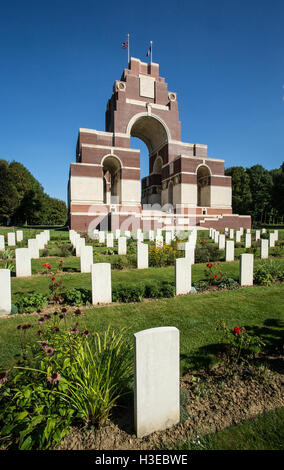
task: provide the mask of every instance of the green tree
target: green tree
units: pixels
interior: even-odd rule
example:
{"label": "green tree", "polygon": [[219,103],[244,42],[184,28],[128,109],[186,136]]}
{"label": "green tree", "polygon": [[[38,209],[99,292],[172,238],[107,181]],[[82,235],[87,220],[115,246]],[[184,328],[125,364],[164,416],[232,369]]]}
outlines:
{"label": "green tree", "polygon": [[246,171],[243,167],[239,166],[234,166],[236,167],[231,167],[225,170],[225,176],[231,176],[232,182],[232,204],[233,212],[238,214],[242,214],[246,215],[251,213],[250,212],[252,201],[252,194],[249,177]]}
{"label": "green tree", "polygon": [[255,222],[269,223],[269,218],[272,207],[272,194],[273,182],[272,177],[268,170],[264,169],[261,165],[254,165],[246,170],[249,177],[250,184],[250,188],[252,195],[252,201],[250,211],[254,221]]}
{"label": "green tree", "polygon": [[0,160],[0,224],[7,225],[8,221],[12,218],[15,208],[17,204],[17,192],[15,187],[11,176],[9,170],[9,163],[5,160]]}

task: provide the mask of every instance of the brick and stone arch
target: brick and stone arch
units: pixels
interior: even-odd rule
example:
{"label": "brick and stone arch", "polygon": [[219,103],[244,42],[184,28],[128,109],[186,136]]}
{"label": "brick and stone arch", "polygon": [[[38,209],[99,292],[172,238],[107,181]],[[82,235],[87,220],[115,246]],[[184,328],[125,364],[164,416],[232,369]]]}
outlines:
{"label": "brick and stone arch", "polygon": [[[142,227],[143,221],[147,219],[150,229],[151,220],[163,226],[167,209],[169,203],[173,202],[173,212],[169,223],[175,225],[182,214],[189,223],[206,224],[204,213],[219,226],[223,224],[232,228],[240,226],[250,228],[251,218],[232,214],[232,201],[231,178],[224,175],[224,160],[208,157],[206,145],[181,141],[181,125],[179,118],[177,93],[169,90],[164,78],[159,75],[159,63],[145,63],[136,58],[131,58],[127,68],[123,72],[120,80],[115,80],[111,96],[107,103],[105,117],[105,131],[80,128],[76,148],[76,163],[71,163],[68,189],[70,224],[74,230],[87,230],[91,223],[95,229],[97,221],[104,220],[111,216],[113,227],[127,226],[127,219],[133,220],[132,229]],[[139,138],[146,144],[149,154],[149,175],[140,182],[140,151],[129,146],[131,137]],[[149,216],[149,206],[153,206],[162,213]],[[191,215],[195,216],[194,221],[190,220]],[[230,217],[223,221],[223,216]]]}

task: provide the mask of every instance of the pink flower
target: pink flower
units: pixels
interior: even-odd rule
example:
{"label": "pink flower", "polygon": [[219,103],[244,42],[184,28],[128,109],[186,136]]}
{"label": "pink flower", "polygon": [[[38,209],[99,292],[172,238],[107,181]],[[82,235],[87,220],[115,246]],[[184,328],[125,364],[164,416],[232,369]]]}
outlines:
{"label": "pink flower", "polygon": [[52,372],[51,376],[47,377],[47,381],[53,384],[54,385],[58,383],[61,378],[61,375],[60,374],[56,372]]}
{"label": "pink flower", "polygon": [[47,347],[46,349],[45,347],[45,352],[46,354],[51,356],[54,352],[54,349],[51,347]]}

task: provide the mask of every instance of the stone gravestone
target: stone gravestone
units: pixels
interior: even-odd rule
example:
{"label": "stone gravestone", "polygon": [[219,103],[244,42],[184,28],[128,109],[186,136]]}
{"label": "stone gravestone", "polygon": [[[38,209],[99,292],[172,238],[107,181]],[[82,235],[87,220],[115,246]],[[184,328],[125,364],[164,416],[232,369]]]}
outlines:
{"label": "stone gravestone", "polygon": [[225,235],[223,234],[219,234],[218,246],[219,250],[224,250],[225,248]]}
{"label": "stone gravestone", "polygon": [[189,257],[184,257],[186,258],[179,258],[175,259],[175,277],[176,295],[187,294],[191,291],[191,263]]}
{"label": "stone gravestone", "polygon": [[91,272],[91,267],[93,264],[93,248],[92,246],[88,246],[82,245],[80,251],[80,269],[81,273],[87,273]]}
{"label": "stone gravestone", "polygon": [[23,241],[23,232],[22,230],[18,230],[17,232],[16,230],[16,238],[17,242],[19,242]]}
{"label": "stone gravestone", "polygon": [[251,235],[250,233],[246,233],[245,236],[245,248],[250,248],[251,246]]}
{"label": "stone gravestone", "polygon": [[6,269],[0,269],[0,287],[1,285],[0,292],[0,315],[4,315],[12,313],[11,312],[11,275],[10,270]]}
{"label": "stone gravestone", "polygon": [[147,269],[149,265],[148,258],[148,245],[140,242],[137,242],[137,268],[140,269]]}
{"label": "stone gravestone", "polygon": [[256,240],[260,239],[260,230],[256,230],[255,234],[255,238]]}
{"label": "stone gravestone", "polygon": [[191,264],[194,264],[195,262],[195,247],[191,245],[187,242],[185,242],[184,245],[185,254],[185,258],[189,259]]}
{"label": "stone gravestone", "polygon": [[29,239],[28,242],[28,247],[30,251],[30,255],[32,259],[39,259],[39,251],[38,240],[36,239]]}
{"label": "stone gravestone", "polygon": [[157,235],[155,240],[155,244],[156,248],[162,248],[163,246],[163,236],[161,235]]}
{"label": "stone gravestone", "polygon": [[179,371],[180,367],[179,362],[180,353],[179,340],[179,330],[174,327],[161,327],[145,330],[134,334],[135,367],[134,394],[134,422],[136,435],[140,438],[156,431],[164,430],[180,422],[180,398]]}
{"label": "stone gravestone", "polygon": [[253,284],[253,274],[254,262],[254,258],[253,254],[241,254],[240,257],[240,266],[239,277],[240,285],[243,286],[252,286]]}
{"label": "stone gravestone", "polygon": [[16,277],[24,277],[31,276],[32,272],[31,271],[31,256],[30,249],[28,248],[18,248],[15,250],[16,266]]}
{"label": "stone gravestone", "polygon": [[105,243],[105,232],[103,231],[99,231],[99,243]]}
{"label": "stone gravestone", "polygon": [[167,245],[171,245],[172,237],[172,232],[166,231],[165,236],[165,244]]}
{"label": "stone gravestone", "polygon": [[114,244],[114,240],[113,233],[107,233],[106,238],[106,243],[107,247],[113,248]]}
{"label": "stone gravestone", "polygon": [[234,239],[234,229],[230,229],[229,233],[229,237],[230,239]]}
{"label": "stone gravestone", "polygon": [[80,257],[81,248],[84,246],[85,246],[85,238],[81,237],[83,238],[80,237],[79,240],[77,237],[76,242],[76,247],[75,245],[76,253],[76,257]]}
{"label": "stone gravestone", "polygon": [[92,304],[94,305],[102,303],[112,303],[112,297],[111,274],[111,263],[96,263],[91,266],[92,293]]}
{"label": "stone gravestone", "polygon": [[261,259],[267,259],[269,256],[269,240],[267,239],[261,239],[261,244],[260,248],[261,254]]}
{"label": "stone gravestone", "polygon": [[241,232],[240,231],[236,231],[236,243],[240,243],[241,241]]}
{"label": "stone gravestone", "polygon": [[275,238],[274,233],[269,233],[269,246],[271,247],[275,247]]}
{"label": "stone gravestone", "polygon": [[217,245],[219,238],[219,231],[215,231],[214,234],[214,243],[216,243]]}
{"label": "stone gravestone", "polygon": [[118,240],[118,254],[121,255],[126,255],[127,253],[127,238],[125,237],[120,237]]}
{"label": "stone gravestone", "polygon": [[15,246],[16,244],[15,233],[13,232],[9,232],[7,235],[8,242],[8,246]]}
{"label": "stone gravestone", "polygon": [[5,239],[4,235],[0,235],[0,251],[5,250]]}
{"label": "stone gravestone", "polygon": [[225,260],[229,262],[230,261],[234,261],[234,242],[233,240],[229,240],[227,241],[226,241],[225,258]]}

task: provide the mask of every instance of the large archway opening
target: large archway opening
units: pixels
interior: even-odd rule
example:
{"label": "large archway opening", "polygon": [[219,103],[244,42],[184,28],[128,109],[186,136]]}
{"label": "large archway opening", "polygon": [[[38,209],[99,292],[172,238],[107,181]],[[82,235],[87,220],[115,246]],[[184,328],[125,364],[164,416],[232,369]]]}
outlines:
{"label": "large archway opening", "polygon": [[197,205],[200,207],[210,207],[211,194],[210,193],[210,186],[211,180],[210,175],[210,171],[208,167],[204,165],[202,165],[198,168],[197,173],[197,192],[198,190],[197,199]]}
{"label": "large archway opening", "polygon": [[163,159],[159,154],[160,150],[168,144],[169,138],[169,132],[166,124],[161,121],[161,119],[152,115],[147,115],[143,114],[133,118],[129,124],[128,129],[131,139],[131,148],[134,144],[140,151],[140,162],[141,184],[141,205],[150,205],[152,206],[157,204],[161,206],[162,194],[162,173]]}
{"label": "large archway opening", "polygon": [[109,204],[121,204],[121,165],[119,160],[113,155],[110,155],[103,159],[103,190],[104,192],[103,197],[104,203]]}

